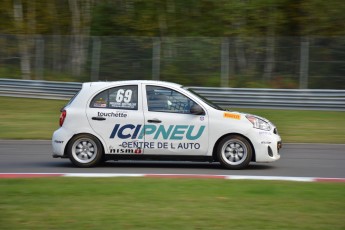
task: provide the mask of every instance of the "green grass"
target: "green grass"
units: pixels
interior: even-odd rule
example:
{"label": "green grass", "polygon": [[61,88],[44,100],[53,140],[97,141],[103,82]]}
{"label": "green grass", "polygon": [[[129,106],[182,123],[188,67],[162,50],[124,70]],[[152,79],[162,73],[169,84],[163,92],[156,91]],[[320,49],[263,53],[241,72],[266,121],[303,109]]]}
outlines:
{"label": "green grass", "polygon": [[[235,110],[256,114],[265,117],[275,123],[284,142],[305,143],[345,143],[345,112],[314,111],[290,110],[256,109],[242,109]],[[29,99],[18,98],[0,97],[0,106],[1,110],[0,117],[0,139],[50,139],[53,131],[57,129],[60,112],[60,108],[67,103],[67,101],[55,100]]]}
{"label": "green grass", "polygon": [[60,109],[67,103],[67,101],[55,100],[30,99],[22,98],[18,98],[0,97],[0,106],[1,110],[0,117],[0,139],[50,139],[54,130],[56,130],[59,126]]}
{"label": "green grass", "polygon": [[237,109],[238,111],[255,114],[267,118],[277,126],[279,134],[282,136],[283,142],[292,143],[336,143],[345,144],[345,112],[327,111],[294,110],[284,110],[262,109]]}
{"label": "green grass", "polygon": [[0,179],[0,223],[1,229],[181,229],[312,229],[344,229],[345,201],[345,184],[262,181],[236,181],[196,179],[108,178],[50,178],[48,179]]}

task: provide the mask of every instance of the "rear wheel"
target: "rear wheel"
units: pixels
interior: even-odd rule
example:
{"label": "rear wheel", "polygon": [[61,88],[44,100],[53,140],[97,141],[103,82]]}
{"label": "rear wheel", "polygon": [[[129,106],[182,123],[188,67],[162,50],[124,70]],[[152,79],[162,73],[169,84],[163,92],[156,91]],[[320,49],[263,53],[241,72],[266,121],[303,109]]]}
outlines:
{"label": "rear wheel", "polygon": [[237,135],[229,135],[221,140],[217,148],[217,155],[220,162],[225,168],[232,169],[240,169],[244,168],[248,166],[251,160],[252,156],[252,148],[250,144],[244,137]]}
{"label": "rear wheel", "polygon": [[69,157],[69,158],[73,164],[79,167],[92,167],[97,165],[102,161],[103,155],[102,146],[99,140],[95,137],[91,135],[85,134],[81,134],[83,135],[78,135],[72,138],[71,140],[67,146],[67,153]]}

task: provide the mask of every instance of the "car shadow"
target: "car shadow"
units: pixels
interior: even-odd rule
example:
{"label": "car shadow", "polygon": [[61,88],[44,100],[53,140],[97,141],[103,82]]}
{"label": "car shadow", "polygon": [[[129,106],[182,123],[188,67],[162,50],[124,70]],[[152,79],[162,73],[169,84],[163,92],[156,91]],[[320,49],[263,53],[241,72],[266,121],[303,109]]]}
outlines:
{"label": "car shadow", "polygon": [[[205,162],[192,162],[160,161],[108,161],[103,163],[96,167],[90,168],[90,171],[94,171],[94,169],[114,169],[119,168],[124,169],[128,168],[137,169],[172,169],[196,169],[219,170],[227,170],[222,167],[220,163],[216,162],[211,163]],[[69,161],[58,162],[54,161],[50,161],[48,162],[42,162],[32,163],[31,166],[39,168],[55,168],[76,169],[81,169],[88,170],[88,168],[79,168],[75,166]],[[248,167],[241,170],[270,170],[275,168],[275,165],[265,164],[251,163]],[[242,171],[240,170],[232,170],[235,171]]]}
{"label": "car shadow", "polygon": [[[193,169],[207,169],[226,170],[220,163],[216,162],[211,163],[205,162],[169,162],[163,161],[155,162],[149,161],[151,162],[145,162],[135,161],[131,162],[125,161],[107,161],[109,162],[105,162],[101,165],[98,167],[107,168],[162,168],[170,168]],[[276,168],[272,165],[262,164],[253,163],[243,170],[266,170]]]}
{"label": "car shadow", "polygon": [[115,161],[108,161],[104,163],[99,167],[107,168],[107,167],[128,168],[186,168],[184,169],[193,168],[216,169],[220,169],[221,167],[222,166],[218,163],[198,162],[187,162],[165,161]]}

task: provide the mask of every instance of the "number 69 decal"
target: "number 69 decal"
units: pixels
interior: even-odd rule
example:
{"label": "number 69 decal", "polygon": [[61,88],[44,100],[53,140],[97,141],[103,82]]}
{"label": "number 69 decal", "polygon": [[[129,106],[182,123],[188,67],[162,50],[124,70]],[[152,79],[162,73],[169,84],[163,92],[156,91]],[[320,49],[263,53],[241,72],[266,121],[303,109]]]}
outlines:
{"label": "number 69 decal", "polygon": [[128,89],[129,90],[119,89],[116,96],[116,102],[122,102],[129,103],[131,100],[132,94],[132,90]]}

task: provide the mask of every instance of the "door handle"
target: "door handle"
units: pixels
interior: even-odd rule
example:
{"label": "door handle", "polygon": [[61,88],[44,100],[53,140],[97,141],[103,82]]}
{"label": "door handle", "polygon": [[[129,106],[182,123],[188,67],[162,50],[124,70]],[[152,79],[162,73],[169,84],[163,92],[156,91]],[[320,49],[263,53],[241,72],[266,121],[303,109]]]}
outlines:
{"label": "door handle", "polygon": [[102,117],[92,117],[92,120],[96,120],[101,121],[106,120],[106,118]]}
{"label": "door handle", "polygon": [[153,120],[148,120],[148,123],[160,123],[163,121],[156,119],[151,119]]}

